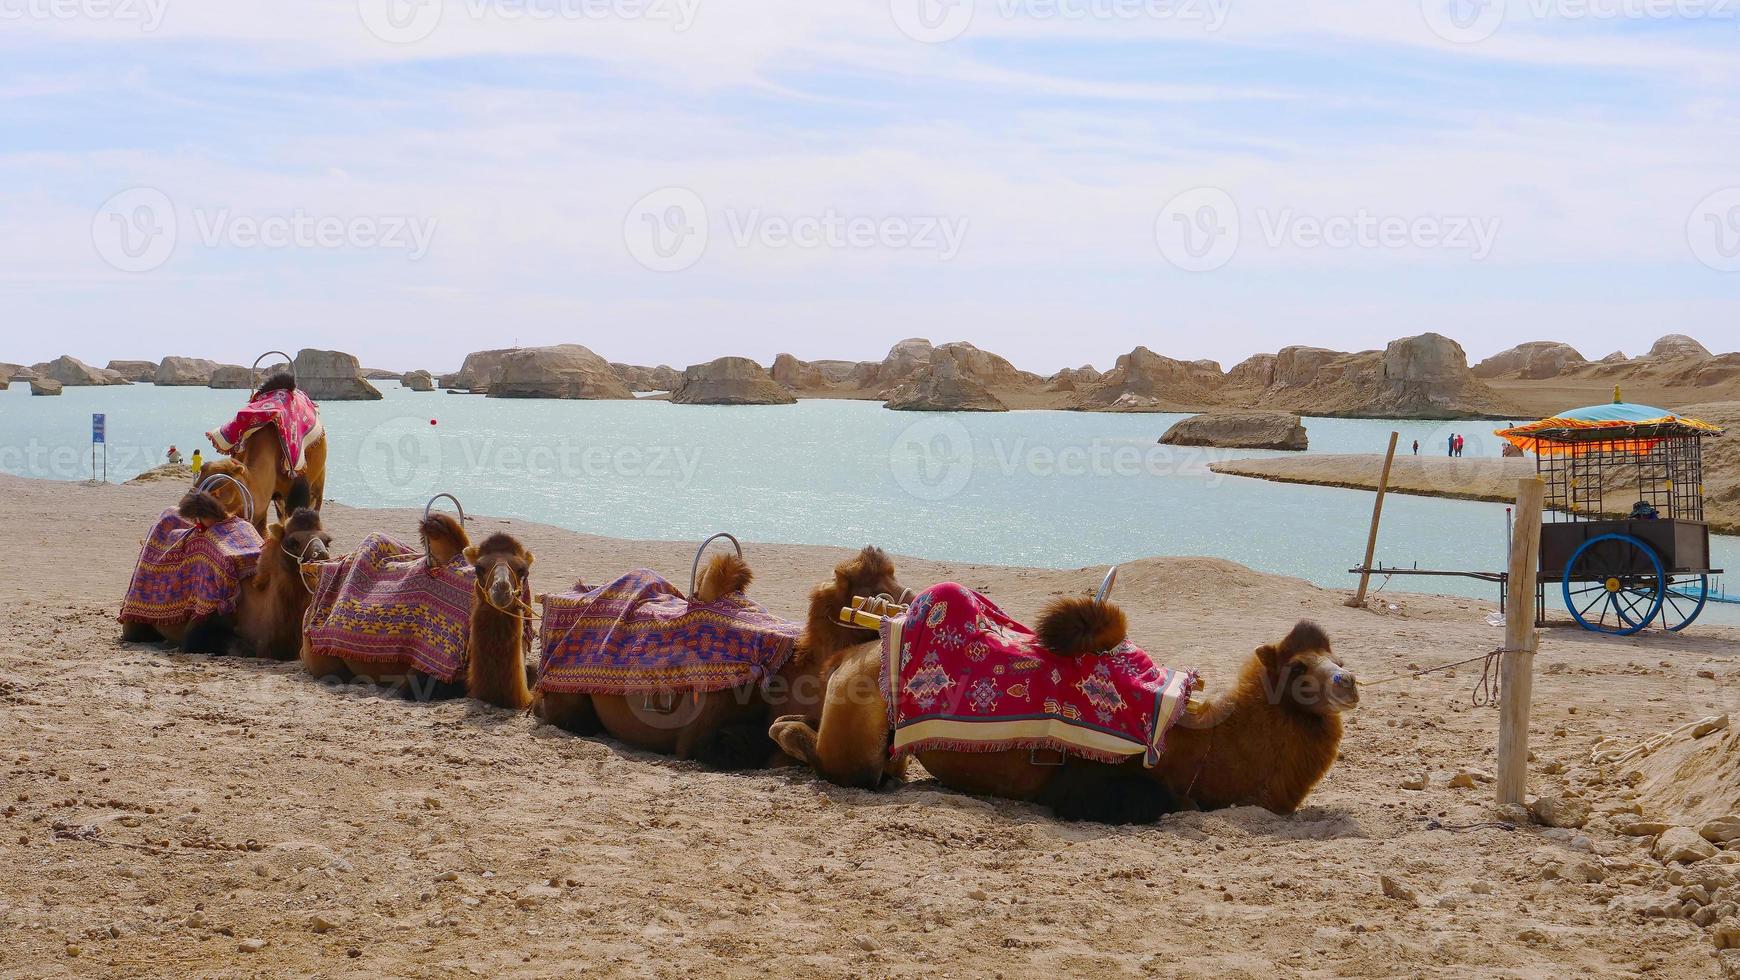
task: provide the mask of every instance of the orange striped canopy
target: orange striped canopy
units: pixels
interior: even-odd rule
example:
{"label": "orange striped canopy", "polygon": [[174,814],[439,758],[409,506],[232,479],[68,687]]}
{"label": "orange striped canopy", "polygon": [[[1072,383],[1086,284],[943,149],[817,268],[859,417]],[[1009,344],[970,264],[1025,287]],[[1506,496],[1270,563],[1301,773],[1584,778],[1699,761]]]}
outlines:
{"label": "orange striped canopy", "polygon": [[1598,451],[1647,452],[1665,438],[1700,438],[1722,434],[1723,428],[1704,421],[1648,406],[1617,401],[1613,403],[1581,408],[1522,425],[1496,430],[1496,434],[1525,451],[1548,455],[1576,455]]}

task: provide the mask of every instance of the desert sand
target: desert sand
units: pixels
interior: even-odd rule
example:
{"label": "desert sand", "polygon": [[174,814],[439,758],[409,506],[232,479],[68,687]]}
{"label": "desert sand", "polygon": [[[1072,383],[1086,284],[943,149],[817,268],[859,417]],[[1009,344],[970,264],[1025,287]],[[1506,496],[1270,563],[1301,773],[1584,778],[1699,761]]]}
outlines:
{"label": "desert sand", "polygon": [[[1688,922],[1682,891],[1702,888],[1701,918],[1720,920],[1735,897],[1740,848],[1683,866],[1656,860],[1623,764],[1594,765],[1590,751],[1648,739],[1734,707],[1739,631],[1699,625],[1685,634],[1613,639],[1549,629],[1536,668],[1532,793],[1578,795],[1593,811],[1582,830],[1488,823],[1497,711],[1470,705],[1479,665],[1366,688],[1337,763],[1301,813],[1287,818],[1252,809],[1179,814],[1137,829],[1061,824],[1033,806],[966,797],[919,781],[877,793],[836,789],[800,770],[728,775],[540,727],[531,718],[467,703],[417,704],[312,682],[291,665],[204,658],[119,644],[114,616],[148,521],[179,494],[176,484],[88,487],[0,478],[7,552],[0,584],[13,610],[0,652],[0,976],[689,976],[1624,977],[1722,977],[1721,929]],[[1483,601],[1382,593],[1369,609],[1345,608],[1343,593],[1205,558],[1159,558],[1126,564],[1117,590],[1136,638],[1163,662],[1202,667],[1212,692],[1254,648],[1306,616],[1328,628],[1341,659],[1366,679],[1481,654],[1500,643]],[[486,517],[473,533],[508,527],[539,554],[533,587],[548,591],[646,564],[685,581],[693,545],[619,541]],[[1042,570],[902,560],[907,585],[958,579],[1029,619],[1049,596],[1091,591],[1104,569]],[[844,550],[747,542],[758,597],[787,617]],[[332,507],[327,520],[341,550],[376,528],[412,537],[413,513]]]}

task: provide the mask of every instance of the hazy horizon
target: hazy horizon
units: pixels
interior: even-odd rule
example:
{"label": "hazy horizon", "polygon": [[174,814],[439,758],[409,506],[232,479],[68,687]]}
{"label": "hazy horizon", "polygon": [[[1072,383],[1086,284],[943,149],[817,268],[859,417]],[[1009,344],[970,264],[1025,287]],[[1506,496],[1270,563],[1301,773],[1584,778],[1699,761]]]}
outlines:
{"label": "hazy horizon", "polygon": [[1740,128],[1734,127],[1740,22],[1725,0],[1344,0],[1334,3],[1222,0],[737,0],[308,0],[291,16],[265,0],[0,0],[1,360],[31,364],[68,353],[92,363],[183,354],[245,365],[269,347],[345,349],[373,368],[454,370],[470,350],[576,342],[614,361],[680,367],[725,355],[878,360],[899,339],[966,340],[1039,374],[1089,363],[1103,370],[1135,346],[1224,366],[1295,343],[1354,351],[1432,330],[1458,340],[1474,361],[1527,340],[1564,340],[1592,359],[1682,332],[1725,351],[1740,300]]}

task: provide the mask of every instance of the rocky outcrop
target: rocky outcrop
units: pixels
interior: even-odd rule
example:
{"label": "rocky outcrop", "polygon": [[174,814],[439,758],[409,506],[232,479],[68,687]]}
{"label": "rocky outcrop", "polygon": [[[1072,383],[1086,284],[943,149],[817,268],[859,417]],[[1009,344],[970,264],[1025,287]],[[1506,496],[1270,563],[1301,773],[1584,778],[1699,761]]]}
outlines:
{"label": "rocky outcrop", "polygon": [[1653,359],[1688,358],[1707,358],[1712,356],[1710,351],[1696,340],[1686,335],[1671,334],[1658,339],[1646,356]]}
{"label": "rocky outcrop", "polygon": [[458,373],[440,376],[439,383],[443,388],[473,391],[487,389],[501,369],[502,365],[509,356],[516,353],[518,349],[500,349],[472,353],[467,355]]}
{"label": "rocky outcrop", "polygon": [[154,383],[159,386],[209,386],[212,379],[212,373],[220,366],[214,361],[198,358],[173,356],[164,358],[160,364],[154,378]]}
{"label": "rocky outcrop", "polygon": [[435,387],[435,379],[430,372],[422,370],[405,373],[399,380],[403,387],[412,391],[421,392],[432,392]]}
{"label": "rocky outcrop", "polygon": [[1308,448],[1308,434],[1299,415],[1279,412],[1218,412],[1194,416],[1176,423],[1160,439],[1161,443],[1171,445],[1272,450],[1303,451]]}
{"label": "rocky outcrop", "polygon": [[929,340],[922,338],[910,338],[896,343],[881,362],[864,362],[855,367],[848,381],[856,387],[874,390],[889,389],[910,380],[921,370],[929,366],[934,349]]}
{"label": "rocky outcrop", "polygon": [[0,362],[0,380],[28,380],[26,374],[30,373],[28,368],[22,365]]}
{"label": "rocky outcrop", "polygon": [[159,366],[153,361],[111,360],[105,370],[115,373],[130,383],[145,383],[154,382]]}
{"label": "rocky outcrop", "polygon": [[211,371],[208,378],[207,387],[224,390],[253,390],[256,377],[250,368],[237,365],[217,365]]}
{"label": "rocky outcrop", "polygon": [[692,366],[685,370],[680,384],[672,391],[671,402],[679,404],[702,405],[766,405],[795,403],[796,399],[786,388],[778,383],[755,361],[740,357],[722,357],[706,364]]}
{"label": "rocky outcrop", "polygon": [[93,367],[69,355],[65,355],[52,361],[33,366],[32,370],[37,377],[55,381],[64,386],[77,387],[120,385],[130,383],[117,374]]}
{"label": "rocky outcrop", "polygon": [[789,389],[801,391],[822,389],[830,385],[830,380],[820,367],[799,359],[788,353],[780,353],[776,357],[769,372],[774,381]]}
{"label": "rocky outcrop", "polygon": [[1479,362],[1471,369],[1475,376],[1484,379],[1511,377],[1533,380],[1542,380],[1556,377],[1589,362],[1579,352],[1569,345],[1553,341],[1537,341],[1524,343]]}
{"label": "rocky outcrop", "polygon": [[[565,344],[545,347],[519,349],[501,353],[500,358],[492,358],[494,370],[487,381],[489,398],[537,398],[581,400],[634,398],[633,393],[604,359],[583,346]],[[467,367],[472,367],[475,354],[467,357]]]}
{"label": "rocky outcrop", "polygon": [[402,381],[405,373],[382,369],[361,368],[360,375],[363,379],[369,381]]}
{"label": "rocky outcrop", "polygon": [[989,388],[1004,388],[1041,385],[1044,380],[1040,376],[1015,368],[1011,362],[1001,356],[982,350],[967,342],[951,342],[935,348],[932,355],[932,366],[946,360],[953,363],[959,377],[974,380]]}
{"label": "rocky outcrop", "polygon": [[1428,418],[1511,417],[1519,414],[1517,407],[1473,375],[1459,344],[1438,334],[1429,333],[1392,342],[1384,351],[1346,353],[1306,347],[1288,347],[1277,354],[1274,384],[1253,400],[1256,407],[1318,415],[1384,418]]}
{"label": "rocky outcrop", "polygon": [[64,388],[62,382],[47,378],[38,377],[30,380],[31,394],[39,396],[59,396]]}
{"label": "rocky outcrop", "polygon": [[1616,351],[1600,359],[1599,363],[1604,364],[1619,364],[1626,363],[1629,359],[1627,355],[1622,351]]}
{"label": "rocky outcrop", "polygon": [[1227,374],[1227,386],[1263,390],[1275,384],[1278,367],[1278,356],[1274,354],[1257,354],[1235,365]]}
{"label": "rocky outcrop", "polygon": [[294,369],[298,387],[316,401],[379,400],[382,396],[379,390],[363,377],[358,358],[344,352],[312,349],[303,349],[296,355]]}
{"label": "rocky outcrop", "polygon": [[1086,410],[1139,411],[1174,410],[1208,403],[1226,380],[1214,362],[1186,362],[1163,356],[1140,346],[1120,357],[1113,368],[1081,394],[1076,407]]}
{"label": "rocky outcrop", "polygon": [[940,357],[935,363],[898,388],[884,405],[888,409],[904,411],[969,412],[1002,412],[1008,410],[1007,406],[993,394],[985,384],[965,374],[955,360]]}
{"label": "rocky outcrop", "polygon": [[1059,370],[1047,380],[1047,391],[1074,392],[1101,380],[1102,374],[1091,365],[1084,365],[1078,368],[1067,368]]}
{"label": "rocky outcrop", "polygon": [[681,382],[682,374],[673,368],[666,365],[648,367],[611,362],[610,367],[632,391],[643,392],[672,391]]}

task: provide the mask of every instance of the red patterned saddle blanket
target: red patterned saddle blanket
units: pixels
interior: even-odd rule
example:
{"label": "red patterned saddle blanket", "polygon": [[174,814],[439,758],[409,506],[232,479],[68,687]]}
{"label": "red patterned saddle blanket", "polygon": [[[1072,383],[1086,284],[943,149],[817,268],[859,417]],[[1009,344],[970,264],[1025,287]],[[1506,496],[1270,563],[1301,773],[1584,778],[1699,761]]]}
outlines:
{"label": "red patterned saddle blanket", "polygon": [[316,654],[369,663],[394,674],[413,667],[444,682],[452,682],[462,675],[467,661],[476,570],[461,556],[448,565],[431,567],[423,554],[386,535],[371,534],[354,554],[322,566],[315,596],[304,620],[307,640]]}
{"label": "red patterned saddle blanket", "polygon": [[928,750],[989,752],[1028,747],[1062,752],[1113,764],[1139,754],[1152,767],[1163,751],[1168,731],[1185,713],[1197,672],[1157,666],[1145,651],[1127,641],[1104,653],[1065,657],[1042,648],[1031,630],[1007,616],[988,598],[956,583],[944,583],[926,590],[912,602],[905,617],[886,620],[882,629],[883,689],[895,735],[891,751],[897,756]]}
{"label": "red patterned saddle blanket", "polygon": [[729,594],[708,605],[696,604],[656,572],[640,568],[602,587],[587,590],[584,585],[545,598],[538,689],[548,693],[616,695],[676,692],[706,693],[759,682],[779,672],[791,655],[801,626],[774,616],[740,592]]}
{"label": "red patterned saddle blanket", "polygon": [[316,404],[301,390],[289,391],[280,389],[269,392],[250,402],[232,421],[206,434],[216,449],[232,456],[252,433],[265,426],[275,426],[283,445],[283,463],[287,475],[293,476],[303,470],[308,448],[325,436]]}
{"label": "red patterned saddle blanket", "polygon": [[205,529],[170,509],[162,513],[144,542],[119,615],[120,622],[159,625],[177,624],[215,615],[227,615],[235,611],[243,580],[254,573],[264,543],[252,524],[236,516]]}

